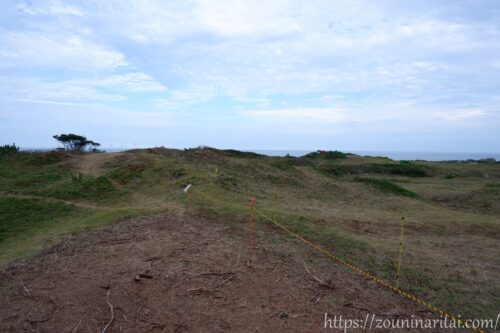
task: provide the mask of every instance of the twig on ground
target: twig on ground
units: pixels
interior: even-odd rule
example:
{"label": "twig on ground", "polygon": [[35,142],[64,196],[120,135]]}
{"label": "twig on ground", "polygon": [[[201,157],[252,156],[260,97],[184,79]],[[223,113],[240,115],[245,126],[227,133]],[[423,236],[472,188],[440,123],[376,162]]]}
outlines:
{"label": "twig on ground", "polygon": [[165,327],[165,324],[161,323],[151,322],[145,319],[141,318],[140,320],[143,322],[144,322],[153,326],[153,328],[157,328],[162,329]]}
{"label": "twig on ground", "polygon": [[360,310],[365,311],[372,314],[379,316],[402,316],[405,314],[397,313],[378,313],[369,309],[362,307],[356,306],[351,303],[347,303],[343,306],[349,307]]}
{"label": "twig on ground", "polygon": [[13,274],[9,273],[6,272],[6,274],[10,275],[11,278],[19,283],[19,285],[23,288],[27,295],[30,295],[30,291],[29,290],[24,284],[21,279],[18,280]]}
{"label": "twig on ground", "polygon": [[322,295],[320,294],[316,296],[315,295],[313,303],[315,304],[319,303],[320,300]]}
{"label": "twig on ground", "polygon": [[222,285],[228,282],[237,276],[237,275],[235,272],[234,274],[227,278],[219,284],[211,288],[211,290],[221,287]]}
{"label": "twig on ground", "polygon": [[78,329],[82,322],[83,318],[81,318],[79,322],[77,324],[72,331],[72,333],[75,333]]}
{"label": "twig on ground", "polygon": [[107,298],[107,302],[108,304],[110,309],[111,317],[109,321],[104,328],[103,327],[102,333],[105,333],[108,328],[112,323],[114,319],[114,308],[112,304],[110,303],[109,296],[111,291],[111,287],[108,286]]}
{"label": "twig on ground", "polygon": [[203,272],[201,273],[193,274],[191,275],[195,277],[200,276],[204,276],[211,275],[218,276],[233,275],[237,273],[231,272]]}
{"label": "twig on ground", "polygon": [[137,324],[137,319],[138,321],[140,311],[142,310],[146,303],[146,300],[138,309],[136,312],[135,321]]}
{"label": "twig on ground", "polygon": [[49,317],[48,317],[40,319],[31,319],[28,317],[27,316],[27,321],[30,323],[39,323],[47,321],[51,318]]}
{"label": "twig on ground", "polygon": [[276,317],[276,316],[282,319],[284,319],[288,317],[289,317],[288,313],[284,312],[285,311],[281,311],[279,312],[274,314],[269,317],[270,318]]}
{"label": "twig on ground", "polygon": [[241,250],[242,246],[240,245],[238,252],[238,256],[235,265],[234,263],[234,267],[237,267],[239,263],[241,255]]}
{"label": "twig on ground", "polygon": [[140,282],[142,278],[143,279],[151,279],[153,278],[153,274],[147,273],[140,273],[133,279],[137,282]]}
{"label": "twig on ground", "polygon": [[305,261],[304,262],[304,266],[308,274],[312,276],[320,285],[324,287],[331,288],[333,289],[335,287],[330,283],[332,282],[328,283],[320,279],[311,273],[308,268]]}
{"label": "twig on ground", "polygon": [[67,240],[64,242],[63,247],[64,249],[69,242],[70,242],[72,235],[73,234],[70,234]]}
{"label": "twig on ground", "polygon": [[30,291],[29,290],[24,284],[22,281],[23,280],[19,280],[20,285],[21,285],[27,294],[28,295],[30,295]]}
{"label": "twig on ground", "polygon": [[235,273],[231,273],[229,274],[233,274],[227,278],[220,283],[215,285],[212,287],[207,289],[205,288],[194,288],[186,290],[186,292],[191,293],[196,292],[200,292],[200,293],[204,292],[209,293],[215,291],[215,290],[236,277],[239,274]]}

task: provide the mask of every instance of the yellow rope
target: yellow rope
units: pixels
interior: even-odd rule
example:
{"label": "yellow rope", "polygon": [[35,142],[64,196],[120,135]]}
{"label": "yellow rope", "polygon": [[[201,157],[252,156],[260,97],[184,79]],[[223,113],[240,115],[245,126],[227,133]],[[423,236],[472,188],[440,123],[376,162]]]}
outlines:
{"label": "yellow rope", "polygon": [[[394,286],[387,282],[380,279],[343,259],[331,252],[321,247],[290,230],[275,220],[265,214],[255,207],[254,208],[255,212],[266,220],[270,222],[280,229],[291,235],[321,253],[334,260],[338,263],[343,265],[384,287],[420,305],[433,312],[450,319],[463,326],[479,333],[484,333],[484,331],[469,324],[461,319],[442,310],[434,306],[419,298],[399,289],[399,286]],[[196,187],[192,186],[193,189],[201,195],[209,199],[223,204],[241,207],[248,207],[246,206],[217,199],[198,190]]]}

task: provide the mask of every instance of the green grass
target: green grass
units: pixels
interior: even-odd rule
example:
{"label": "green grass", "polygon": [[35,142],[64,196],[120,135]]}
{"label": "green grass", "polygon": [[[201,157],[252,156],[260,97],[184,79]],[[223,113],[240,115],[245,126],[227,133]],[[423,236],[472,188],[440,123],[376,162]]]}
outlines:
{"label": "green grass", "polygon": [[298,166],[312,166],[313,164],[309,159],[301,157],[293,157],[289,156],[291,157],[275,157],[271,163],[270,161],[270,165],[281,170],[291,170]]}
{"label": "green grass", "polygon": [[151,210],[123,209],[93,210],[63,203],[44,199],[20,198],[10,198],[0,197],[0,266],[7,264],[14,259],[21,258],[31,255],[48,246],[56,244],[71,234],[76,234],[99,227],[111,224],[126,218],[150,214]]}
{"label": "green grass", "polygon": [[49,186],[45,189],[40,190],[33,192],[39,195],[43,195],[56,198],[68,200],[75,200],[82,199],[93,202],[101,202],[106,200],[115,199],[123,195],[123,191],[119,191],[116,186],[112,183],[108,177],[104,176],[96,177],[89,175],[78,177],[70,177],[63,181],[58,183],[53,186]]}
{"label": "green grass", "polygon": [[388,180],[382,179],[371,178],[363,177],[354,177],[355,181],[360,182],[366,184],[383,192],[398,195],[414,198],[417,198],[418,196],[416,193],[406,189]]}
{"label": "green grass", "polygon": [[64,204],[57,202],[50,202],[38,199],[22,198],[0,198],[0,244],[10,239],[24,236],[27,232],[37,230],[42,230],[54,223],[58,220],[64,218],[69,218],[82,215],[84,209],[69,205]]}
{"label": "green grass", "polygon": [[0,191],[9,192],[26,193],[30,193],[35,190],[41,189],[58,181],[69,175],[69,170],[56,163],[62,159],[57,155],[53,155],[21,153],[0,158]]}

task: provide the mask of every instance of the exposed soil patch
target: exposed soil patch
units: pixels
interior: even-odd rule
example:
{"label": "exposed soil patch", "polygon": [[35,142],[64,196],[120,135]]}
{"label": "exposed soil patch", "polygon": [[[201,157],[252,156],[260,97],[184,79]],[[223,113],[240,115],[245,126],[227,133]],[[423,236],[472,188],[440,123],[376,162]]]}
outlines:
{"label": "exposed soil patch", "polygon": [[123,153],[94,153],[92,154],[80,154],[72,155],[70,159],[66,163],[73,167],[77,169],[81,172],[86,174],[91,173],[97,173],[103,168],[104,164],[114,159],[119,158],[126,155]]}
{"label": "exposed soil patch", "polygon": [[[183,216],[162,215],[151,218],[134,220],[72,238],[31,259],[13,264],[0,272],[2,283],[0,287],[0,332],[103,332],[149,332],[336,332],[340,330],[324,328],[324,313],[355,319],[376,313],[378,318],[435,317],[412,303],[339,266],[292,240],[283,242],[283,238],[277,231],[266,225],[256,226],[254,255],[251,266],[247,267],[248,245],[240,229],[215,222]],[[310,272],[305,271],[304,260]]]}

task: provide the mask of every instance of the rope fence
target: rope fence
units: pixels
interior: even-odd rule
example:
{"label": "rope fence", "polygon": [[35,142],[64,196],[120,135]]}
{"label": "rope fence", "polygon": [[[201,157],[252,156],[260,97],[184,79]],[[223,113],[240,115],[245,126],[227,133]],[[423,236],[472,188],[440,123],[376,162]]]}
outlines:
{"label": "rope fence", "polygon": [[[192,189],[206,199],[225,205],[242,208],[249,208],[266,221],[270,223],[285,233],[304,243],[313,249],[332,259],[339,264],[344,266],[385,288],[421,306],[434,313],[438,314],[455,322],[460,327],[467,328],[478,333],[485,333],[484,331],[471,325],[454,315],[442,310],[420,298],[400,289],[399,284],[399,273],[402,251],[402,246],[404,222],[403,219],[401,225],[400,248],[398,264],[397,282],[396,286],[377,277],[367,272],[355,265],[341,258],[330,251],[320,246],[292,231],[256,207],[256,203],[254,198],[251,199],[250,206],[230,202],[213,197],[201,191],[195,186],[190,183],[186,190]],[[250,252],[252,245],[252,234],[250,234]]]}

